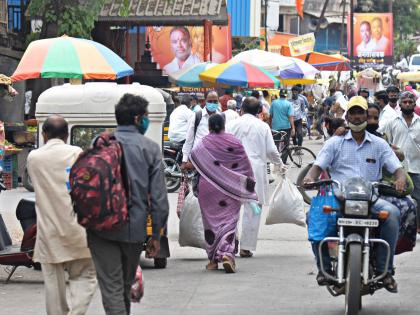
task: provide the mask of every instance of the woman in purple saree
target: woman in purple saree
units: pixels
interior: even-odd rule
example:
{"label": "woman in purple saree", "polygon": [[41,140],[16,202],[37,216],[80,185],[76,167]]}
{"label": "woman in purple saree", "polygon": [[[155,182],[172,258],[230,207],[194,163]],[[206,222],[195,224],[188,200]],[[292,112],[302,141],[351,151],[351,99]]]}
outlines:
{"label": "woman in purple saree", "polygon": [[198,187],[198,199],[201,209],[205,234],[206,250],[210,261],[206,268],[212,270],[218,269],[218,263],[222,263],[227,273],[235,273],[235,244],[237,223],[239,219],[241,204],[247,202],[256,202],[258,198],[254,190],[255,183],[250,162],[240,141],[232,135],[224,132],[224,118],[216,113],[209,118],[209,126],[210,134],[203,138],[201,142],[193,150],[190,158],[192,163],[200,175]]}

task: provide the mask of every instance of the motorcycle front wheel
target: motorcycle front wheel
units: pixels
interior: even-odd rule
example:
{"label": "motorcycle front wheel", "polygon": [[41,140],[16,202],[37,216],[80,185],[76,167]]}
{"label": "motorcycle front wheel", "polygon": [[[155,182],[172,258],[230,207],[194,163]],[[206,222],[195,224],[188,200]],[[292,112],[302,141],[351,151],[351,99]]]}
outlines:
{"label": "motorcycle front wheel", "polygon": [[356,243],[352,243],[348,245],[347,266],[347,271],[345,287],[345,315],[357,315],[360,309],[361,303],[361,275],[362,257],[362,253],[361,244]]}
{"label": "motorcycle front wheel", "polygon": [[179,189],[179,188],[181,184],[181,177],[174,177],[167,173],[176,173],[180,174],[181,170],[179,165],[174,159],[170,158],[164,158],[163,161],[164,166],[165,170],[165,179],[167,191],[170,193],[172,193]]}

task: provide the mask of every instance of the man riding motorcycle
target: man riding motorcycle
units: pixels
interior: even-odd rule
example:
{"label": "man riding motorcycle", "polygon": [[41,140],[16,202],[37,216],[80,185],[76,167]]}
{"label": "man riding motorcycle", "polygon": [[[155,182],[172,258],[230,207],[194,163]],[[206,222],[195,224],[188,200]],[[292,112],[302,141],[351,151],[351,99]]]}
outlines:
{"label": "man riding motorcycle", "polygon": [[[322,172],[328,169],[333,180],[343,183],[348,178],[359,176],[373,182],[380,181],[383,167],[396,176],[395,189],[401,192],[405,189],[406,177],[401,164],[392,150],[385,140],[366,132],[368,103],[362,96],[355,96],[349,101],[346,119],[351,130],[342,137],[333,137],[327,141],[317,157],[316,161],[304,179],[304,183],[308,184],[314,182]],[[393,261],[400,223],[400,212],[398,208],[383,199],[379,199],[372,207],[373,213],[386,209],[389,213],[389,217],[381,223],[379,237],[390,244],[391,252],[387,276],[383,280],[383,286],[392,293],[397,293],[397,283],[393,277]],[[386,248],[379,245],[376,254],[377,273],[383,273],[386,262]],[[318,283],[326,282],[326,279],[320,279],[324,276],[320,272],[317,276]],[[327,260],[325,269],[327,270],[331,264]]]}

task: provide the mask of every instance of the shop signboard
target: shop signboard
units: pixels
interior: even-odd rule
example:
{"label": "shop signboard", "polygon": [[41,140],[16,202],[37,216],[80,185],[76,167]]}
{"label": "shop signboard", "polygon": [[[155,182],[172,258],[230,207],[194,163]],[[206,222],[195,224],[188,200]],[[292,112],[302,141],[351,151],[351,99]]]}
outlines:
{"label": "shop signboard", "polygon": [[289,39],[289,44],[291,55],[292,56],[298,56],[306,54],[313,52],[315,45],[315,38],[314,33],[307,33],[307,34]]}
{"label": "shop signboard", "polygon": [[[166,74],[170,74],[191,65],[203,62],[206,58],[204,58],[204,27],[201,26],[193,27],[176,26],[178,27],[148,27],[146,32],[150,42],[152,55],[153,59]],[[232,57],[231,34],[228,26],[212,26],[212,52],[211,61],[218,63],[222,63],[228,61]],[[206,56],[208,61],[210,61],[210,56]]]}
{"label": "shop signboard", "polygon": [[[354,64],[364,67],[374,67],[378,65],[392,65],[393,59],[393,13],[354,13],[353,28],[354,33],[353,38],[353,43],[350,43],[352,37],[348,36],[348,53],[350,57],[351,55],[350,47],[353,46],[353,60]],[[348,19],[348,34],[350,34],[350,22]]]}

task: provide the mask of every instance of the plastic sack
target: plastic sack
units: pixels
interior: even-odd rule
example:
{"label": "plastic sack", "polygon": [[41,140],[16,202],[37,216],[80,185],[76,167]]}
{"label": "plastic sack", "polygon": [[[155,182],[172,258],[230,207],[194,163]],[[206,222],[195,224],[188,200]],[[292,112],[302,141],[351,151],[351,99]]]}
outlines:
{"label": "plastic sack", "polygon": [[204,227],[203,226],[201,210],[199,205],[198,198],[194,196],[194,194],[190,192],[185,199],[184,206],[181,213],[179,225],[179,245],[182,247],[188,246],[191,247],[195,247],[205,249]]}
{"label": "plastic sack", "polygon": [[339,207],[338,201],[335,197],[331,188],[321,189],[317,196],[313,198],[311,204],[310,209],[308,215],[308,239],[311,241],[320,241],[326,237],[331,236],[337,236],[337,219],[336,212],[328,213],[324,213],[323,206],[330,205],[334,209],[340,208]]}
{"label": "plastic sack", "polygon": [[131,287],[131,302],[135,303],[139,303],[141,300],[144,294],[144,282],[143,277],[142,270],[140,266],[138,266],[137,269],[134,282]]}
{"label": "plastic sack", "polygon": [[283,223],[289,223],[302,226],[306,226],[305,220],[306,221],[303,198],[296,186],[288,178],[283,175],[277,186],[269,203],[269,212],[265,224],[267,225]]}
{"label": "plastic sack", "polygon": [[181,178],[181,184],[179,190],[177,204],[177,208],[176,213],[177,211],[177,216],[180,217],[181,212],[184,206],[186,195],[188,194],[189,190],[188,180],[186,176],[183,173],[183,175]]}

